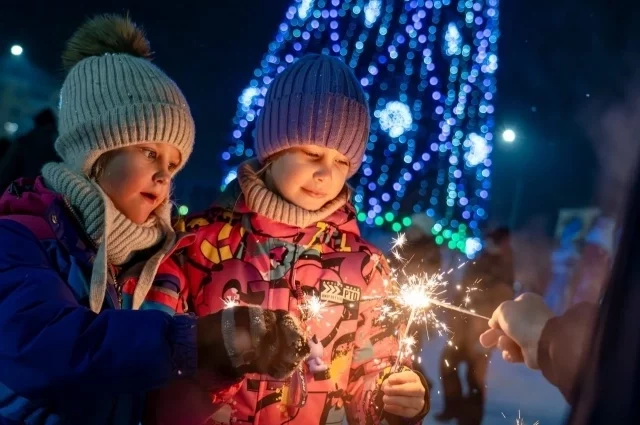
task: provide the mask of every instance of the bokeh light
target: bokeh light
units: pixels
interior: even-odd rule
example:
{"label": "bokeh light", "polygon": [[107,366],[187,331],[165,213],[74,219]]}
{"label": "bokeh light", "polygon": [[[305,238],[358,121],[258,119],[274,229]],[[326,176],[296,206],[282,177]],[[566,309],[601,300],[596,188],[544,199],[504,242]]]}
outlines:
{"label": "bokeh light", "polygon": [[368,96],[372,118],[372,127],[361,169],[350,182],[354,189],[354,202],[362,225],[383,227],[389,231],[400,231],[409,226],[413,213],[425,213],[435,221],[433,232],[438,243],[468,254],[481,245],[479,230],[486,219],[491,190],[491,153],[494,140],[497,56],[499,8],[497,0],[408,0],[397,4],[376,0],[294,0],[247,87],[239,97],[228,149],[222,153],[222,161],[227,173],[222,183],[222,189],[236,178],[238,164],[254,155],[253,146],[257,117],[261,112],[269,85],[275,76],[305,53],[324,53],[339,57],[352,68]]}

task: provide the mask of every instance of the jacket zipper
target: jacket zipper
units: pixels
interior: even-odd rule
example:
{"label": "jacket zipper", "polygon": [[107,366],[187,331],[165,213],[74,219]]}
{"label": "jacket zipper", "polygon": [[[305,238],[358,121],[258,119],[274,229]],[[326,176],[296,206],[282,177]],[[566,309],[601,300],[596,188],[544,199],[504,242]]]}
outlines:
{"label": "jacket zipper", "polygon": [[[98,247],[94,241],[86,231],[79,217],[73,208],[70,204],[66,197],[63,197],[64,204],[75,220],[80,228],[81,228],[86,240],[88,240],[92,247],[95,252],[98,252]],[[116,291],[118,303],[119,307],[122,308],[122,285],[118,284],[116,277],[110,265],[107,263],[108,273],[112,280],[114,287]]]}
{"label": "jacket zipper", "polygon": [[109,268],[109,274],[111,277],[116,291],[119,308],[122,309],[122,302],[123,298],[122,293],[122,284],[118,284],[115,274],[112,270],[110,266],[108,266]]}

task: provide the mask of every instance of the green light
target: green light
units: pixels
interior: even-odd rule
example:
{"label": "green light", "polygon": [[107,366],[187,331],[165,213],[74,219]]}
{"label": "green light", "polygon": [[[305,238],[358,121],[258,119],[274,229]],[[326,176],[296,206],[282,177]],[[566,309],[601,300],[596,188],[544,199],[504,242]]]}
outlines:
{"label": "green light", "polygon": [[362,212],[359,212],[357,216],[358,221],[363,222],[365,221],[367,216],[366,213]]}
{"label": "green light", "polygon": [[188,214],[189,210],[189,208],[185,205],[181,205],[178,209],[178,213],[179,215],[184,216]]}
{"label": "green light", "polygon": [[453,241],[449,241],[448,245],[449,249],[455,249],[456,247],[456,243]]}
{"label": "green light", "polygon": [[389,222],[393,221],[394,219],[394,214],[391,212],[387,212],[385,215],[385,219]]}
{"label": "green light", "polygon": [[442,245],[444,241],[444,238],[440,235],[438,236],[437,236],[435,240],[438,245]]}
{"label": "green light", "polygon": [[400,231],[402,228],[401,224],[397,222],[394,222],[392,226],[392,230],[396,232]]}
{"label": "green light", "polygon": [[444,238],[449,239],[451,238],[452,234],[451,230],[449,229],[445,229],[447,230],[444,230],[443,234]]}
{"label": "green light", "polygon": [[452,235],[452,240],[456,242],[460,240],[460,235],[457,233],[456,233]]}
{"label": "green light", "polygon": [[379,216],[375,218],[375,221],[374,221],[377,226],[381,226],[384,222],[384,219],[381,217]]}
{"label": "green light", "polygon": [[464,252],[465,248],[465,242],[463,241],[459,241],[457,244],[457,248]]}
{"label": "green light", "polygon": [[402,220],[402,224],[406,227],[408,227],[412,225],[412,221],[410,217],[404,217]]}
{"label": "green light", "polygon": [[462,223],[459,225],[459,229],[462,233],[462,231],[466,231],[467,227],[464,223]]}

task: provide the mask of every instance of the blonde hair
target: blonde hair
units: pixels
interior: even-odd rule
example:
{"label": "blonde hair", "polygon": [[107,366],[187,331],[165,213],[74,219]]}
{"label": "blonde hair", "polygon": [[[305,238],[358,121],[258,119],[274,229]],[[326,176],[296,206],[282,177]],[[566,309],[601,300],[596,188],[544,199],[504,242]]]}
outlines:
{"label": "blonde hair", "polygon": [[103,175],[106,167],[114,155],[115,150],[111,150],[104,153],[96,160],[91,169],[90,173],[89,178],[97,182]]}

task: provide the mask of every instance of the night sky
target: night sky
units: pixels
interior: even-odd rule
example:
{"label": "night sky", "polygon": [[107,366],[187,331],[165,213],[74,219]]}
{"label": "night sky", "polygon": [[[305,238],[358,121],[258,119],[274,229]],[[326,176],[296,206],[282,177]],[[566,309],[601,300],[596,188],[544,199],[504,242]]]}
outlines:
{"label": "night sky", "polygon": [[[498,129],[510,127],[517,131],[520,139],[513,145],[498,144],[494,151],[493,219],[504,222],[508,221],[518,178],[524,183],[518,217],[519,224],[535,214],[548,214],[552,223],[554,211],[561,207],[584,206],[592,201],[598,164],[584,116],[591,117],[625,95],[626,83],[634,77],[635,68],[628,65],[630,52],[634,56],[640,21],[630,0],[618,0],[604,4],[604,0],[502,0],[499,60],[497,117]],[[36,8],[31,1],[18,1],[3,5],[0,15],[0,51],[7,52],[11,44],[20,43],[29,61],[61,77],[59,57],[65,42],[86,17],[99,13],[129,11],[134,20],[145,28],[155,55],[154,61],[178,83],[190,103],[197,127],[195,154],[178,179],[177,196],[186,194],[194,184],[218,186],[221,176],[218,170],[219,154],[227,145],[238,96],[246,86],[291,2],[287,0],[216,0],[195,6],[186,2],[169,2],[160,7],[158,1],[42,2]]]}

